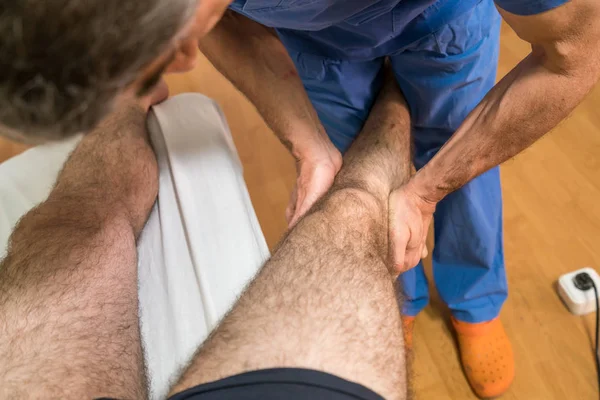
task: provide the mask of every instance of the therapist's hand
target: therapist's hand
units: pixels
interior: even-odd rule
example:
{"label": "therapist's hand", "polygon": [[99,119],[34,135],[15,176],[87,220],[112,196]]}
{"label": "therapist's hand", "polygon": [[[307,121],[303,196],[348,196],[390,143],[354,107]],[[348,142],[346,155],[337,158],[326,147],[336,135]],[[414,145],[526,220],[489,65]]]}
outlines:
{"label": "therapist's hand", "polygon": [[390,251],[395,271],[401,273],[416,266],[422,258],[427,257],[426,239],[436,204],[427,200],[418,193],[413,182],[411,180],[403,186],[393,191],[389,198],[389,239]]}
{"label": "therapist's hand", "polygon": [[333,183],[336,176],[342,165],[342,158],[341,154],[327,138],[327,143],[323,143],[314,146],[303,154],[297,157],[297,180],[286,211],[286,218],[290,228],[294,226],[298,221],[312,206],[317,201],[329,190]]}

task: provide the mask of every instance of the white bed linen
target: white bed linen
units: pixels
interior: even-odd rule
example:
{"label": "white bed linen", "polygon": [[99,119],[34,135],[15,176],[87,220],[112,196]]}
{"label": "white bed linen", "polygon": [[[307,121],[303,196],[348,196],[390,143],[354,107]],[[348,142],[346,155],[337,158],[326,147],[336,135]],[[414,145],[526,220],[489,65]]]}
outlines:
{"label": "white bed linen", "polygon": [[[139,293],[142,333],[153,398],[164,398],[169,386],[200,344],[230,308],[245,286],[269,255],[268,249],[249,198],[243,179],[242,169],[225,120],[218,106],[209,98],[196,94],[187,94],[174,97],[154,108],[148,122],[160,169],[159,197],[138,244],[139,262]],[[78,141],[77,139],[66,143],[37,147],[0,165],[0,257],[4,255],[8,236],[18,219],[47,196],[63,163]]]}

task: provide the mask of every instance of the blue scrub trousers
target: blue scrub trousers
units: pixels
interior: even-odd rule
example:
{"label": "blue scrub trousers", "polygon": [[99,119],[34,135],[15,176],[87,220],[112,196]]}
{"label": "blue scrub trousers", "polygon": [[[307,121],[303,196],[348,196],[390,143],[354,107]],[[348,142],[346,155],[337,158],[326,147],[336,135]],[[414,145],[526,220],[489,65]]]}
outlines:
{"label": "blue scrub trousers", "polygon": [[[416,151],[415,164],[418,169],[428,162],[461,124],[469,113],[481,100],[494,84],[498,59],[500,18],[491,0],[484,0],[476,6],[433,33],[389,56],[398,82],[410,106]],[[489,321],[497,316],[507,296],[507,285],[504,264],[502,226],[502,206],[499,169],[495,167],[448,196],[438,204],[434,217],[435,245],[433,252],[433,274],[439,294],[457,319],[468,322]],[[287,47],[311,100],[334,145],[343,152],[348,148],[364,124],[382,83],[381,69],[385,58],[358,61],[332,59]],[[399,276],[405,297],[403,314],[414,316],[427,305],[429,298],[428,283],[421,264]]]}

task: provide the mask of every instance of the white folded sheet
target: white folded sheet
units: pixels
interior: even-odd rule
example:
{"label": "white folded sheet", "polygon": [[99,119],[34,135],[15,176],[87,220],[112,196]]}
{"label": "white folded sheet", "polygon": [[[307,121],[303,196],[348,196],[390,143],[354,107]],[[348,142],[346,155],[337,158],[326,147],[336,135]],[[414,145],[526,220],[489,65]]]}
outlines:
{"label": "white folded sheet", "polygon": [[[268,257],[269,253],[243,179],[242,168],[236,153],[227,124],[219,108],[210,98],[197,94],[178,95],[155,107],[148,120],[148,125],[159,164],[160,180],[158,200],[138,243],[139,289],[142,335],[153,398],[164,398],[170,385],[201,343],[230,308],[245,286]],[[79,140],[75,139],[67,143],[37,147],[0,165],[0,257],[4,256],[8,237],[18,219],[47,196],[63,163]]]}

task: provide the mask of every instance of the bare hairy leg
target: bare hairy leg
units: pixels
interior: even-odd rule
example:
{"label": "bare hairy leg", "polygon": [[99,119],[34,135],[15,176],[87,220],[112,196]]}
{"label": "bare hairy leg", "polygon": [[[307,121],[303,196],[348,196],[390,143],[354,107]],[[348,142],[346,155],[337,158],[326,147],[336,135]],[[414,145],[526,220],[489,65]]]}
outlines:
{"label": "bare hairy leg", "polygon": [[343,166],[331,191],[292,229],[237,303],[201,348],[178,384],[173,388],[172,393],[240,373],[269,368],[292,367],[320,370],[363,385],[390,399],[403,399],[407,397],[407,371],[399,310],[394,285],[394,277],[388,270],[388,197],[391,190],[405,182],[411,174],[410,149],[410,127],[408,109],[396,84],[391,82],[382,92],[361,134],[346,155]]}
{"label": "bare hairy leg", "polygon": [[136,241],[154,202],[157,192],[157,168],[153,152],[149,144],[145,127],[146,107],[131,103],[111,115],[96,129],[85,137],[67,161],[49,198],[22,218],[13,233],[7,257],[0,263],[0,387],[0,398],[89,398],[105,396],[133,399],[146,397],[146,385],[138,319]]}

